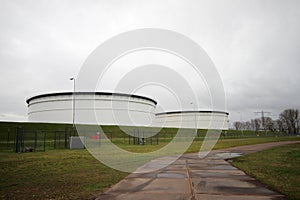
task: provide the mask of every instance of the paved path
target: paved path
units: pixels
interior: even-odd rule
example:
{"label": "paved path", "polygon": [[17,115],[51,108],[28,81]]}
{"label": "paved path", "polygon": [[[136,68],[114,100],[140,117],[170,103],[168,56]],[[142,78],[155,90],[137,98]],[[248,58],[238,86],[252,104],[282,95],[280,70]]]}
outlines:
{"label": "paved path", "polygon": [[[232,200],[238,199],[251,200],[284,199],[284,196],[268,189],[257,181],[231,165],[225,159],[235,156],[240,153],[245,154],[262,150],[276,146],[295,143],[295,142],[281,142],[244,146],[225,149],[212,151],[205,159],[199,159],[197,154],[186,154],[182,156],[175,162],[167,167],[157,171],[149,173],[132,173],[124,179],[101,195],[96,199],[105,200],[143,200],[162,199],[166,200],[193,199],[209,200],[213,199]],[[146,164],[143,168],[147,169],[169,158],[165,157],[154,160]]]}

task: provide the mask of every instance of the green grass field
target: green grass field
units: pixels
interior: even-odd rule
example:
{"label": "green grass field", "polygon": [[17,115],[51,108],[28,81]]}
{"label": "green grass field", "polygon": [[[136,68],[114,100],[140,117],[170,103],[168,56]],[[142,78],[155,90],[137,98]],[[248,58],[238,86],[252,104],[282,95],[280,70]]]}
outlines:
{"label": "green grass field", "polygon": [[[0,199],[88,199],[100,193],[105,189],[118,182],[125,177],[127,173],[120,172],[107,167],[91,156],[87,150],[73,150],[63,149],[61,150],[49,150],[45,152],[23,153],[0,152]],[[215,147],[216,149],[237,146],[260,143],[293,140],[300,140],[300,137],[259,137],[255,138],[231,139],[223,139],[219,140]],[[166,144],[162,142],[158,145],[134,145],[122,144],[122,148],[138,152],[152,151]],[[201,141],[195,141],[187,152],[197,152],[201,144]]]}
{"label": "green grass field", "polygon": [[20,154],[10,153],[0,153],[0,175],[0,199],[87,199],[100,192],[125,177],[127,173],[120,172],[112,169],[102,164],[91,156],[86,150],[52,150],[47,152],[25,153]]}
{"label": "green grass field", "polygon": [[255,177],[257,179],[271,188],[278,191],[283,194],[284,194],[291,200],[300,200],[300,189],[299,185],[300,181],[300,143],[296,144],[288,145],[277,147],[263,151],[254,153],[247,155],[239,157],[233,159],[233,165],[241,169],[251,176]]}
{"label": "green grass field", "polygon": [[[4,122],[0,122],[0,199],[86,199],[91,198],[122,179],[128,174],[117,171],[105,166],[89,154],[87,150],[73,150],[65,149],[64,142],[64,135],[72,130],[72,126],[68,124],[30,123]],[[120,128],[115,126],[102,126],[104,133],[118,146],[126,150],[134,152],[147,152],[154,151],[168,144],[176,134],[178,129],[172,128],[164,128],[159,131],[159,134],[147,139],[146,145],[133,145],[133,139],[129,145],[129,138],[124,132],[124,130],[137,133],[141,137],[157,130],[140,127],[124,127]],[[271,132],[239,131],[230,130],[222,132],[221,136],[214,149],[261,143],[294,140],[300,140],[300,137],[289,136],[284,133]],[[13,153],[15,136],[16,136],[16,127],[23,127],[25,135],[25,143],[31,145],[35,142],[33,139],[36,133],[44,137],[45,132],[45,152],[23,153]],[[198,152],[202,143],[206,130],[199,130],[196,137],[186,153],[194,152]],[[99,127],[93,126],[84,126],[81,127],[87,138],[95,134]],[[61,149],[54,148],[55,131],[60,133],[62,137],[59,141],[62,144]],[[43,142],[44,140],[40,138],[39,142]]]}

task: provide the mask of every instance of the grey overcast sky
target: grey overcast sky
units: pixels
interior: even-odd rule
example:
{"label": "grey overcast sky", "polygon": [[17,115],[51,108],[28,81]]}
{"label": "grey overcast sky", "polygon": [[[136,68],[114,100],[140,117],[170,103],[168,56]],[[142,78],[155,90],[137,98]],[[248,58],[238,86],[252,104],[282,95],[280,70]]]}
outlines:
{"label": "grey overcast sky", "polygon": [[271,117],[276,119],[281,111],[286,108],[300,108],[300,11],[300,0],[209,0],[205,1],[195,0],[152,0],[148,1],[134,0],[91,0],[83,1],[73,0],[67,1],[63,0],[0,0],[0,100],[0,120],[27,121],[27,106],[24,99],[37,94],[58,91],[72,91],[72,83],[68,78],[77,75],[81,66],[89,54],[100,44],[111,37],[123,32],[141,28],[159,28],[172,30],[187,36],[199,44],[207,53],[215,64],[223,81],[227,100],[227,108],[231,117],[231,121],[259,117],[253,112],[263,110],[272,112]]}

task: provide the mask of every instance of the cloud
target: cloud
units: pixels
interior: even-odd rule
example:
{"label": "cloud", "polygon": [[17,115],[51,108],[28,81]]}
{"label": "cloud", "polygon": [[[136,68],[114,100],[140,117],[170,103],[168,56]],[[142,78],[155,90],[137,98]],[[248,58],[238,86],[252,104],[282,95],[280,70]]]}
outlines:
{"label": "cloud", "polygon": [[0,113],[0,121],[16,121],[20,122],[18,121],[22,122],[27,121],[27,116],[15,114],[16,113]]}

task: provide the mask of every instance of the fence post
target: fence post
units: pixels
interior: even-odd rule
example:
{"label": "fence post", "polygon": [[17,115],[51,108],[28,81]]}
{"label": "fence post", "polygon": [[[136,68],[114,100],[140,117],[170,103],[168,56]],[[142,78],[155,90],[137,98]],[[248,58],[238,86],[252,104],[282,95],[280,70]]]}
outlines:
{"label": "fence post", "polygon": [[99,148],[101,141],[101,132],[97,132],[96,134],[98,135],[97,141],[99,142],[97,143]]}
{"label": "fence post", "polygon": [[22,130],[21,133],[21,150],[23,153],[24,149],[24,138],[25,130],[24,132],[25,128],[20,129]]}
{"label": "fence post", "polygon": [[56,149],[56,131],[54,131],[54,149]]}
{"label": "fence post", "polygon": [[134,146],[136,142],[136,138],[135,140],[136,136],[136,132],[134,128],[133,141]]}
{"label": "fence post", "polygon": [[18,151],[18,128],[16,128],[15,131],[15,138],[14,142],[15,150],[16,154]]}
{"label": "fence post", "polygon": [[44,142],[43,147],[45,152],[46,140],[46,131],[44,129]]}
{"label": "fence post", "polygon": [[9,139],[10,132],[10,129],[8,128],[7,142],[7,148],[9,148],[9,141],[10,137]]}
{"label": "fence post", "polygon": [[130,143],[130,134],[128,134],[128,135],[129,145]]}
{"label": "fence post", "polygon": [[23,151],[24,143],[23,139],[24,139],[23,137],[24,131],[22,127],[17,127],[16,129],[15,144],[15,152],[18,153],[22,152]]}
{"label": "fence post", "polygon": [[64,141],[65,145],[65,148],[67,148],[67,142],[68,134],[69,133],[65,132],[65,143]]}
{"label": "fence post", "polygon": [[58,146],[60,147],[61,134],[59,132],[58,137],[59,135],[58,142]]}
{"label": "fence post", "polygon": [[139,143],[139,136],[140,138],[139,128],[137,134],[136,142],[137,146]]}
{"label": "fence post", "polygon": [[34,147],[35,151],[37,148],[37,129],[35,132],[35,136]]}

